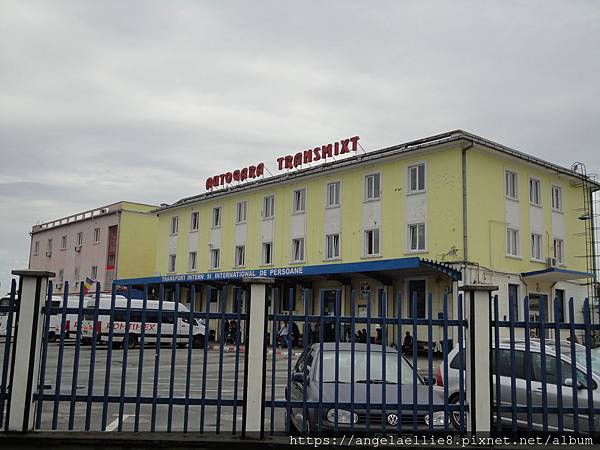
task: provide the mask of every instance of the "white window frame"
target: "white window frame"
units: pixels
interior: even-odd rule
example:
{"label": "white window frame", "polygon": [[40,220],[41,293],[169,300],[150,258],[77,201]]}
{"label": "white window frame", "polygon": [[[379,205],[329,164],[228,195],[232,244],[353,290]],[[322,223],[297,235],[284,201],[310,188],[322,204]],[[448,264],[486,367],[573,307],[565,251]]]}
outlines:
{"label": "white window frame", "polygon": [[[421,193],[426,192],[426,185],[427,173],[426,166],[425,162],[419,162],[419,163],[411,165],[407,167],[407,182],[408,180],[407,192],[408,194]],[[415,189],[412,188],[413,170],[415,170],[416,180]],[[419,173],[419,168],[423,166],[423,170],[422,179]],[[422,182],[422,187],[419,187],[420,182]]]}
{"label": "white window frame", "polygon": [[177,235],[178,233],[179,216],[173,216],[171,217],[170,228],[170,235]]}
{"label": "white window frame", "polygon": [[275,200],[275,196],[273,193],[272,195],[268,195],[263,198],[263,209],[262,213],[263,217],[263,220],[273,219],[274,217]]}
{"label": "white window frame", "polygon": [[235,245],[234,261],[235,267],[245,267],[245,245],[237,245],[236,247]]}
{"label": "white window frame", "polygon": [[212,248],[214,249],[210,249],[209,255],[209,259],[210,269],[219,269],[220,265],[220,249],[218,248]]}
{"label": "white window frame", "polygon": [[[372,201],[376,201],[381,199],[381,172],[374,172],[364,176],[364,202]],[[375,189],[376,185],[375,180],[377,180],[378,188],[379,189]],[[369,191],[372,191],[372,195],[369,195]]]}
{"label": "white window frame", "polygon": [[292,199],[292,214],[304,214],[306,210],[306,188],[301,188],[293,190]]}
{"label": "white window frame", "polygon": [[[531,232],[531,260],[537,262],[543,262],[544,255],[543,246],[543,235],[539,233]],[[537,246],[536,244],[537,241]]]}
{"label": "white window frame", "polygon": [[564,239],[556,237],[554,238],[553,239],[553,256],[557,261],[558,264],[563,265],[565,260],[565,252]]}
{"label": "white window frame", "polygon": [[515,228],[507,227],[506,230],[506,256],[518,258],[520,257],[520,239],[519,234],[520,236],[519,230]]}
{"label": "white window frame", "polygon": [[94,228],[94,244],[96,244],[100,243],[100,228]]}
{"label": "white window frame", "polygon": [[[427,251],[427,230],[426,223],[422,222],[413,223],[407,224],[407,249],[409,253],[419,253]],[[413,247],[412,236],[412,229],[416,229],[416,235],[415,233],[416,240]],[[421,240],[419,230],[422,229],[423,233],[422,239]]]}
{"label": "white window frame", "polygon": [[48,239],[47,244],[47,252],[51,253],[53,250],[53,239]]}
{"label": "white window frame", "polygon": [[[363,229],[363,257],[367,258],[372,257],[376,257],[381,255],[381,232],[379,228],[372,228],[368,229]],[[377,251],[369,252],[369,247]],[[372,245],[370,243],[371,239],[373,240]],[[377,248],[374,247],[377,242]]]}
{"label": "white window frame", "polygon": [[80,276],[80,267],[78,266],[74,268],[74,280],[77,284],[79,282],[81,277]]}
{"label": "white window frame", "polygon": [[[558,212],[563,212],[563,192],[562,187],[556,185],[552,185],[552,210]],[[556,191],[557,195],[554,195]]]}
{"label": "white window frame", "polygon": [[519,176],[517,172],[507,169],[505,171],[505,197],[512,200],[517,201],[519,200]]}
{"label": "white window frame", "polygon": [[246,201],[241,201],[236,204],[236,224],[242,224],[247,222],[247,208],[248,202]]}
{"label": "white window frame", "polygon": [[334,233],[325,235],[325,260],[337,260],[341,259],[341,237],[340,233]]}
{"label": "white window frame", "polygon": [[220,228],[222,223],[222,207],[218,206],[220,207],[213,207],[211,220],[212,228]]}
{"label": "white window frame", "polygon": [[[261,246],[262,261],[262,265],[272,265],[273,263],[273,242],[263,242]],[[267,249],[268,247],[268,251],[267,253]],[[267,257],[268,255],[268,259],[267,261]]]}
{"label": "white window frame", "polygon": [[291,246],[291,262],[296,263],[305,261],[305,239],[302,237],[292,239]]}
{"label": "white window frame", "polygon": [[34,244],[33,253],[34,255],[38,255],[39,253],[40,241],[35,241]]}
{"label": "white window frame", "polygon": [[68,243],[68,239],[67,235],[65,235],[61,237],[61,250],[66,250]]}
{"label": "white window frame", "polygon": [[326,184],[326,208],[336,208],[341,206],[341,181],[337,181]]}
{"label": "white window frame", "polygon": [[189,272],[196,271],[197,269],[197,252],[195,251],[190,251],[188,254],[188,270]]}
{"label": "white window frame", "polygon": [[91,267],[90,278],[95,281],[96,281],[98,277],[98,266],[93,266]]}
{"label": "white window frame", "polygon": [[540,179],[536,177],[529,177],[529,200],[531,205],[542,207],[542,183]]}
{"label": "white window frame", "polygon": [[59,283],[63,283],[64,281],[64,269],[60,269],[59,272],[58,277],[58,281]]}
{"label": "white window frame", "polygon": [[78,232],[77,235],[76,245],[79,246],[81,246],[83,243],[83,232]]}
{"label": "white window frame", "polygon": [[174,273],[176,270],[176,254],[169,254],[168,257],[168,263],[167,272],[170,273]]}
{"label": "white window frame", "polygon": [[199,229],[199,211],[192,211],[190,217],[190,232],[197,232]]}

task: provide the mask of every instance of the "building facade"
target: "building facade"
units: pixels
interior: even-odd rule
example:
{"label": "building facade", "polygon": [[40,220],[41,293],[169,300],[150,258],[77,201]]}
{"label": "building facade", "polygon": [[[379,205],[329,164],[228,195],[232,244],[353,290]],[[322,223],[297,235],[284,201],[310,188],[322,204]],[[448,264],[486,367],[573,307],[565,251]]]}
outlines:
{"label": "building facade", "polygon": [[88,279],[100,282],[103,291],[110,291],[114,280],[120,277],[127,278],[145,276],[152,273],[154,269],[157,219],[155,214],[150,213],[156,206],[127,202],[120,202],[75,214],[64,218],[33,226],[31,233],[31,242],[29,268],[36,270],[47,270],[55,273],[54,284],[54,291],[58,293],[63,292],[65,281],[69,282],[71,292],[78,292],[81,283]]}

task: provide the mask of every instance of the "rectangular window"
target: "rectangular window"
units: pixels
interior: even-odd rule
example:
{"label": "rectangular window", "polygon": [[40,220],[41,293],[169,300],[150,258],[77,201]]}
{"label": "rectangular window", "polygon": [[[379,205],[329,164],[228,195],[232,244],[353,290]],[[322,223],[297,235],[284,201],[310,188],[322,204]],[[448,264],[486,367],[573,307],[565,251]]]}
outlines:
{"label": "rectangular window", "polygon": [[217,228],[221,226],[222,219],[221,208],[222,207],[217,207],[213,208],[212,222],[212,226],[213,228]]}
{"label": "rectangular window", "polygon": [[64,250],[67,248],[67,236],[62,236],[61,241],[61,249]]}
{"label": "rectangular window", "polygon": [[420,192],[425,190],[425,163],[416,165],[408,167],[409,187],[409,192]]}
{"label": "rectangular window", "polygon": [[58,282],[63,283],[64,281],[64,271],[62,268],[59,272],[58,278]]}
{"label": "rectangular window", "polygon": [[340,234],[331,234],[326,236],[326,259],[334,259],[340,257]]}
{"label": "rectangular window", "polygon": [[380,198],[380,175],[378,172],[377,174],[373,174],[365,176],[365,200],[371,200]]}
{"label": "rectangular window", "polygon": [[216,269],[220,267],[220,249],[211,249],[210,252],[210,268],[212,269]]}
{"label": "rectangular window", "polygon": [[304,260],[304,238],[298,238],[292,240],[292,261],[297,262],[305,261]]}
{"label": "rectangular window", "polygon": [[539,179],[533,178],[529,178],[529,187],[530,203],[541,207],[541,183]]}
{"label": "rectangular window", "polygon": [[235,251],[235,266],[238,267],[243,267],[245,264],[245,246],[241,245],[242,246],[236,246]]}
{"label": "rectangular window", "polygon": [[560,264],[564,263],[564,241],[561,239],[554,239],[553,244],[553,255],[556,260]]}
{"label": "rectangular window", "polygon": [[171,254],[169,255],[168,264],[168,272],[175,272],[176,266],[176,254]]}
{"label": "rectangular window", "polygon": [[190,230],[191,232],[198,231],[199,227],[199,212],[193,212],[191,213]]}
{"label": "rectangular window", "polygon": [[39,253],[40,242],[39,241],[35,241],[34,246],[34,252],[33,250],[34,255],[40,254]]}
{"label": "rectangular window", "polygon": [[83,242],[83,232],[78,232],[77,234],[76,245],[81,246]]}
{"label": "rectangular window", "polygon": [[542,245],[542,235],[533,233],[531,235],[531,258],[540,262],[543,258]]}
{"label": "rectangular window", "polygon": [[409,317],[414,318],[426,318],[426,284],[425,280],[410,280],[408,285],[409,303]]}
{"label": "rectangular window", "polygon": [[426,249],[425,240],[425,223],[419,223],[415,224],[408,225],[408,229],[409,251],[422,251]]}
{"label": "rectangular window", "polygon": [[293,193],[293,212],[296,213],[301,213],[305,212],[305,204],[306,190],[304,189],[298,189],[300,190],[295,190]]}
{"label": "rectangular window", "polygon": [[92,266],[91,271],[91,279],[93,280],[97,280],[98,272],[98,266]]}
{"label": "rectangular window", "polygon": [[364,252],[365,256],[372,256],[380,254],[380,234],[379,229],[373,229],[369,230],[364,230],[364,246],[365,244]]}
{"label": "rectangular window", "polygon": [[515,229],[507,228],[507,255],[514,256],[519,256],[519,231]]}
{"label": "rectangular window", "polygon": [[264,265],[268,265],[272,264],[272,252],[273,248],[271,242],[266,242],[262,244],[262,264]]}
{"label": "rectangular window", "polygon": [[263,204],[263,218],[267,219],[275,217],[274,216],[274,204],[275,196],[273,195],[269,195],[271,196],[264,197]]}
{"label": "rectangular window", "polygon": [[509,308],[509,318],[510,316],[510,305],[513,304],[513,311],[514,317],[513,315],[514,320],[518,320],[519,316],[518,306],[519,304],[519,284],[508,284]]}
{"label": "rectangular window", "polygon": [[518,200],[518,177],[517,173],[507,170],[505,172],[505,193],[506,197],[516,200]]}
{"label": "rectangular window", "polygon": [[94,231],[94,243],[99,243],[100,241],[100,228],[95,228]]}
{"label": "rectangular window", "polygon": [[74,280],[76,283],[80,281],[80,269],[79,267],[75,267],[74,272]]}
{"label": "rectangular window", "polygon": [[48,239],[47,244],[47,252],[51,253],[52,251],[53,244],[53,240],[52,239]]}
{"label": "rectangular window", "polygon": [[552,185],[552,208],[557,211],[563,211],[563,209],[562,188],[557,186]]}
{"label": "rectangular window", "polygon": [[340,206],[340,187],[341,185],[339,181],[327,184],[327,192],[326,207],[335,207]]}
{"label": "rectangular window", "polygon": [[173,235],[178,233],[178,216],[173,216],[172,218],[171,216],[171,221],[170,234]]}
{"label": "rectangular window", "polygon": [[195,271],[197,268],[197,252],[193,251],[194,252],[189,252],[188,259],[188,271]]}
{"label": "rectangular window", "polygon": [[247,220],[247,203],[248,202],[244,201],[242,202],[238,202],[236,208],[236,223],[245,223]]}

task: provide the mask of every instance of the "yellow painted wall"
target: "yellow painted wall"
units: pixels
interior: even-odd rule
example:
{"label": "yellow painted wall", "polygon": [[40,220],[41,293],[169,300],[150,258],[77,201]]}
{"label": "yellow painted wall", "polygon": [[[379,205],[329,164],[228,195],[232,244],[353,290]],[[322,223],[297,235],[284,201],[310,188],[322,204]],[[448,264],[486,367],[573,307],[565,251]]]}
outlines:
{"label": "yellow painted wall", "polygon": [[161,242],[156,239],[157,233],[158,219],[155,214],[124,210],[121,213],[119,228],[119,243],[117,259],[117,272],[119,278],[132,278],[148,276],[155,272],[156,251],[157,244]]}

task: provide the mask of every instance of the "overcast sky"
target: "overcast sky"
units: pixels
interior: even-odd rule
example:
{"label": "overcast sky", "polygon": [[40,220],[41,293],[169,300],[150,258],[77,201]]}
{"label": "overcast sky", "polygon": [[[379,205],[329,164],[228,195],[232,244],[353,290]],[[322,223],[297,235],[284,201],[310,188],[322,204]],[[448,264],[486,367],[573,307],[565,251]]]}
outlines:
{"label": "overcast sky", "polygon": [[10,269],[27,267],[31,225],[120,200],[159,204],[203,192],[205,176],[263,160],[274,167],[274,157],[357,134],[367,151],[457,128],[461,128],[565,166],[578,159],[586,162],[589,172],[600,173],[600,1],[464,1],[361,1],[314,2],[260,1],[14,1],[0,0],[0,281],[6,292]]}

